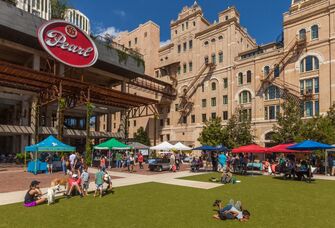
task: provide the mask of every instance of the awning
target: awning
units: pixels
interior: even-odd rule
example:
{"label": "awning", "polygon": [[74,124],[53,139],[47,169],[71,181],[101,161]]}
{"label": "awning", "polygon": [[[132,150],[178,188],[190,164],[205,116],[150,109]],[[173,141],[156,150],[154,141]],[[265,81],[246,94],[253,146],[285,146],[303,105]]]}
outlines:
{"label": "awning", "polygon": [[266,148],[267,152],[272,153],[308,153],[311,151],[305,150],[291,150],[287,148],[296,144],[292,143],[288,143],[290,144],[280,144],[270,148]]}
{"label": "awning", "polygon": [[307,140],[289,147],[288,148],[288,149],[295,150],[324,150],[331,149],[335,148],[335,146],[330,145],[317,142],[309,140]]}
{"label": "awning", "polygon": [[28,152],[71,152],[76,150],[76,148],[63,143],[54,137],[55,136],[50,135],[49,137],[42,141],[34,145],[28,146],[25,147],[25,151]]}
{"label": "awning", "polygon": [[114,138],[111,139],[96,146],[94,146],[94,149],[103,150],[124,150],[131,149],[131,147],[119,141]]}
{"label": "awning", "polygon": [[256,144],[252,144],[250,145],[242,146],[234,149],[233,148],[232,153],[267,153],[266,148],[264,148]]}

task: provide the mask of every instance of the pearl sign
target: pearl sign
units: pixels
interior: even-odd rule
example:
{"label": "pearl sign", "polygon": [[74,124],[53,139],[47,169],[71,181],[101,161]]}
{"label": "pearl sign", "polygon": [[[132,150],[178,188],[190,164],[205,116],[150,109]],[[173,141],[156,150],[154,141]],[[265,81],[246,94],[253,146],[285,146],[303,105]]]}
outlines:
{"label": "pearl sign", "polygon": [[95,44],[88,35],[77,27],[67,22],[60,20],[54,20],[46,23],[41,26],[38,31],[38,38],[41,45],[49,54],[57,60],[63,63],[72,67],[81,68],[90,67],[97,61],[98,57],[98,52]]}

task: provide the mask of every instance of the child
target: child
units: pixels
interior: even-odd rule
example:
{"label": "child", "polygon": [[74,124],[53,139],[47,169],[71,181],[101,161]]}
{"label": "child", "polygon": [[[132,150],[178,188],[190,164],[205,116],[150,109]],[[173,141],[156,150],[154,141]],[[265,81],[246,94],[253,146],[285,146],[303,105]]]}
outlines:
{"label": "child", "polygon": [[85,165],[84,170],[81,175],[82,183],[83,195],[86,196],[88,195],[89,182],[89,178],[90,178],[89,174],[87,170],[88,170],[87,165],[86,167]]}
{"label": "child", "polygon": [[96,189],[94,195],[95,198],[97,195],[98,189],[100,193],[100,197],[102,197],[103,191],[104,176],[104,172],[103,172],[101,167],[99,167],[99,169],[97,173],[95,175],[95,179]]}

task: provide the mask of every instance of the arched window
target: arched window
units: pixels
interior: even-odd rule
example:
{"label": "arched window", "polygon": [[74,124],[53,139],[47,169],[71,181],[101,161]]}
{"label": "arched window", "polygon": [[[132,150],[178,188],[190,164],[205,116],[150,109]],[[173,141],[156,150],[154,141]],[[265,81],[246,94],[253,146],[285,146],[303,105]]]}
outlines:
{"label": "arched window", "polygon": [[265,66],[263,70],[264,76],[268,76],[270,72],[270,67],[269,66]]}
{"label": "arched window", "polygon": [[265,100],[270,100],[279,99],[280,97],[280,90],[277,86],[271,85],[273,86],[269,86],[266,90],[264,94],[265,96]]}
{"label": "arched window", "polygon": [[206,42],[205,40],[204,45],[207,46],[209,42],[207,40]]}
{"label": "arched window", "polygon": [[205,56],[204,59],[205,64],[208,64],[209,62],[209,57],[207,56]]}
{"label": "arched window", "polygon": [[215,91],[216,89],[216,84],[217,83],[213,82],[212,81],[211,86],[212,91]]}
{"label": "arched window", "polygon": [[280,70],[279,65],[276,65],[274,71],[274,77],[279,77],[280,75]]}
{"label": "arched window", "polygon": [[212,63],[215,64],[216,64],[216,54],[214,52],[212,55]]}
{"label": "arched window", "polygon": [[247,83],[251,83],[252,73],[249,69],[247,72]]}
{"label": "arched window", "polygon": [[223,36],[219,36],[218,38],[219,40],[223,40]]}
{"label": "arched window", "polygon": [[301,29],[299,32],[299,39],[302,40],[306,39],[306,29]]}
{"label": "arched window", "polygon": [[243,84],[243,74],[241,71],[238,75],[238,84],[241,85]]}
{"label": "arched window", "polygon": [[211,41],[213,43],[216,41],[214,37]]}
{"label": "arched window", "polygon": [[300,65],[300,72],[307,72],[320,69],[319,68],[319,61],[317,57],[315,56],[308,56],[301,60]]}
{"label": "arched window", "polygon": [[311,39],[313,40],[314,39],[318,39],[319,37],[319,29],[318,25],[313,25],[311,28]]}
{"label": "arched window", "polygon": [[219,63],[222,63],[223,61],[223,53],[221,50],[219,53]]}
{"label": "arched window", "polygon": [[265,135],[265,140],[267,140],[272,141],[273,139],[273,135],[274,137],[275,132],[270,132],[266,134]]}
{"label": "arched window", "polygon": [[248,91],[242,91],[239,95],[239,102],[240,104],[244,104],[251,103],[251,93]]}

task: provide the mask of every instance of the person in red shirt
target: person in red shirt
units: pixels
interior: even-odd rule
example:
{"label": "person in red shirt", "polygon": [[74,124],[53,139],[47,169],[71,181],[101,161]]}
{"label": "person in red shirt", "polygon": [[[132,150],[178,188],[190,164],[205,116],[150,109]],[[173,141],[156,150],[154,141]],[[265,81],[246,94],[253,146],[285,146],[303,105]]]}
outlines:
{"label": "person in red shirt", "polygon": [[142,154],[140,152],[138,156],[138,160],[140,168],[141,169],[143,169],[143,164],[142,163],[144,162],[144,158]]}
{"label": "person in red shirt", "polygon": [[81,178],[79,178],[77,174],[73,174],[68,180],[68,187],[66,195],[67,195],[67,198],[70,198],[72,192],[74,188],[79,192],[80,196],[80,197],[84,197],[83,196],[81,189]]}
{"label": "person in red shirt", "polygon": [[102,170],[105,170],[106,168],[106,160],[105,156],[102,156],[100,160],[100,166]]}

